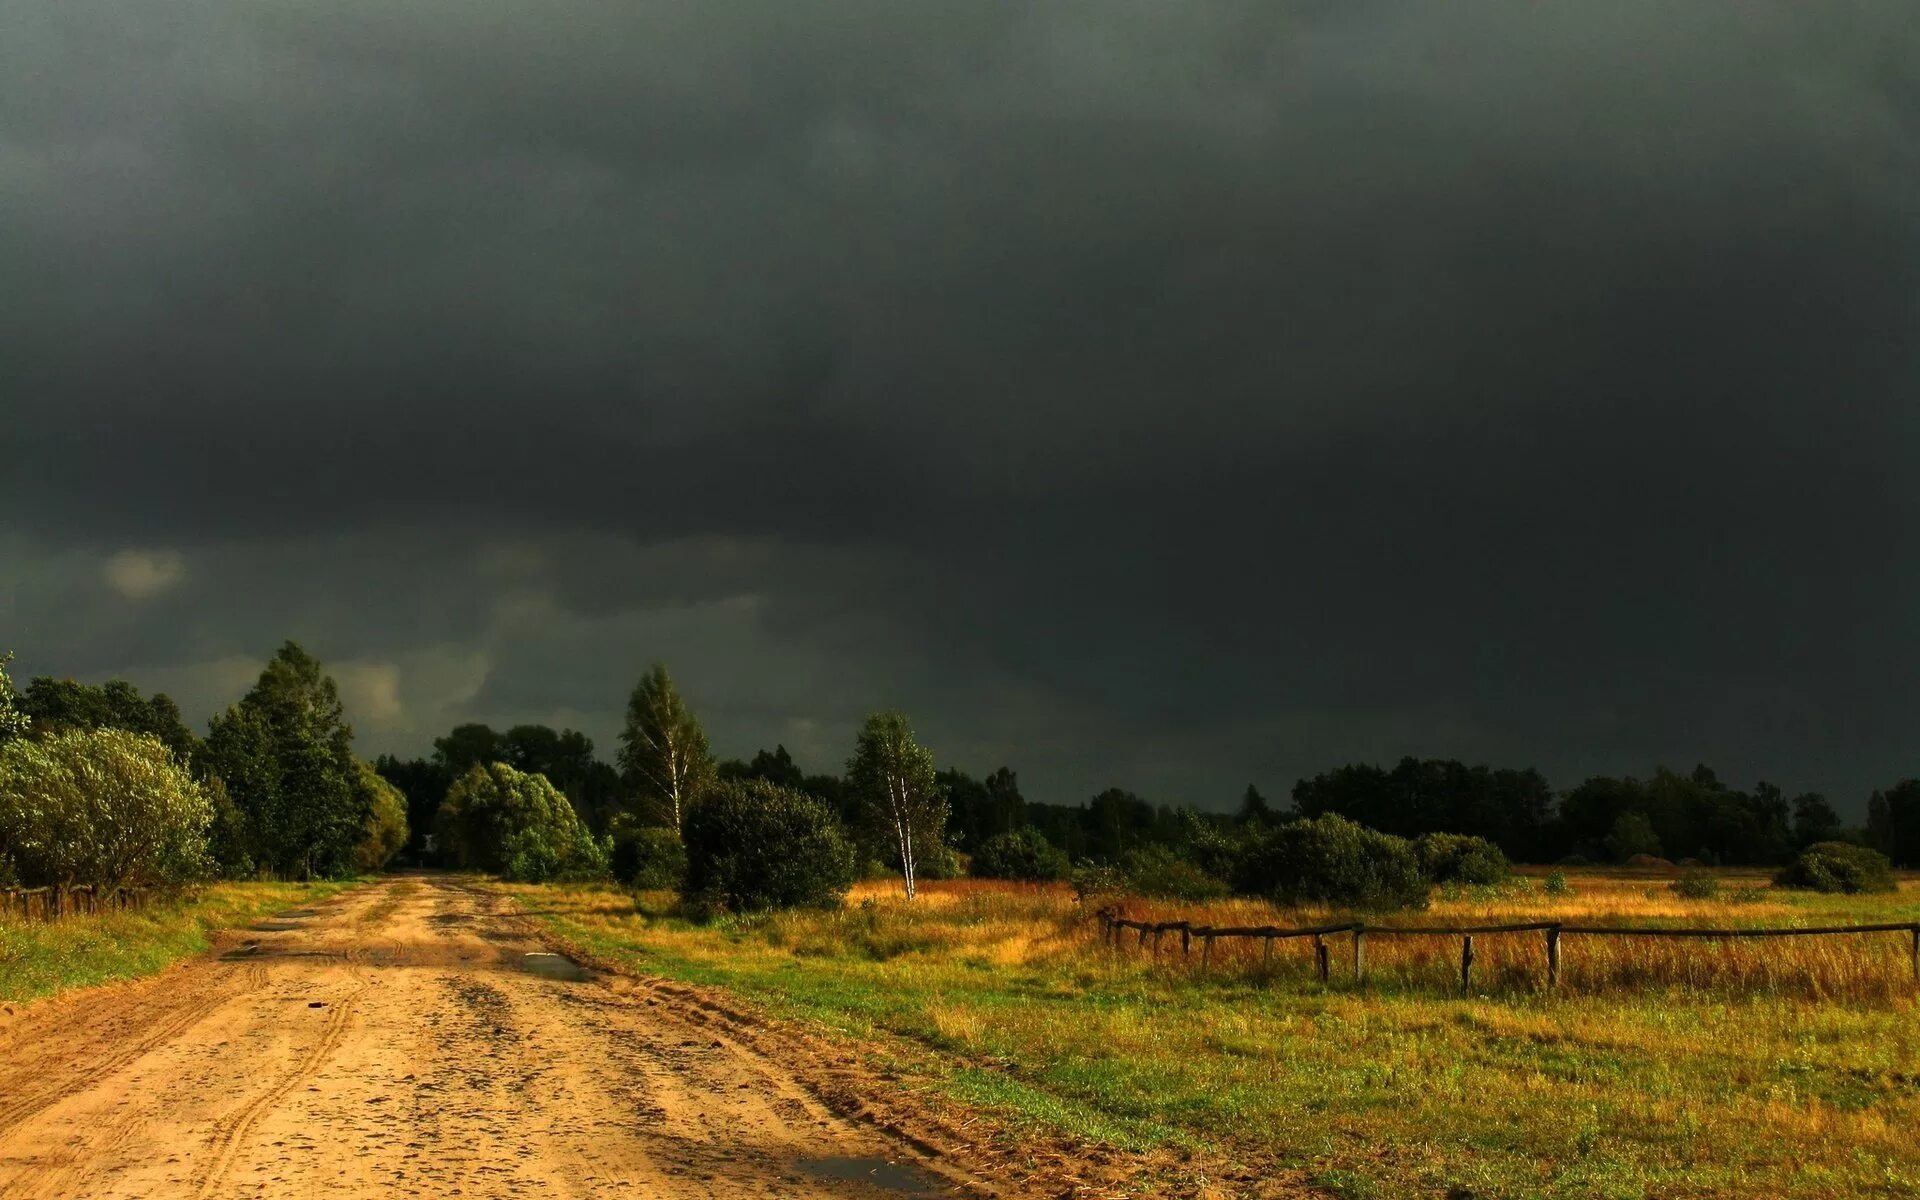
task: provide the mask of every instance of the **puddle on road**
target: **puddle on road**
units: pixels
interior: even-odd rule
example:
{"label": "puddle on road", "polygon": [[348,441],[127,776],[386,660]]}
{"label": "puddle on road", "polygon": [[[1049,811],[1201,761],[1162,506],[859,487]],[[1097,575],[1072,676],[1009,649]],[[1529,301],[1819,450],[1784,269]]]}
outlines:
{"label": "puddle on road", "polygon": [[935,1177],[909,1164],[889,1161],[883,1158],[829,1157],[799,1160],[793,1165],[801,1172],[821,1179],[852,1182],[865,1182],[877,1188],[909,1197],[930,1198],[945,1196],[949,1193]]}
{"label": "puddle on road", "polygon": [[546,978],[572,982],[585,982],[594,979],[594,973],[563,955],[547,952],[535,952],[522,955],[520,961],[521,968],[531,973]]}
{"label": "puddle on road", "polygon": [[316,910],[308,909],[291,909],[275,915],[279,919],[290,919],[311,918],[319,915]]}
{"label": "puddle on road", "polygon": [[305,927],[297,922],[287,921],[264,920],[252,923],[247,928],[253,931],[276,932],[300,931]]}

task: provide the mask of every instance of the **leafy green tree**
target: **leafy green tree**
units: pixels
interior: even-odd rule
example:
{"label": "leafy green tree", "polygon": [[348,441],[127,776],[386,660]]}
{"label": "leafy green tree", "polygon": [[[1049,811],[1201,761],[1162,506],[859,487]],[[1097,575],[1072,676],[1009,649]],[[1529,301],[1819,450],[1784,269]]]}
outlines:
{"label": "leafy green tree", "polygon": [[1236,819],[1239,823],[1261,826],[1268,826],[1277,823],[1277,817],[1270,804],[1253,783],[1249,783],[1244,791]]}
{"label": "leafy green tree", "polygon": [[855,874],[854,855],[831,809],[816,798],[757,779],[723,781],[706,790],[689,811],[682,831],[686,853],[685,893],[739,911],[837,904],[851,885]]}
{"label": "leafy green tree", "polygon": [[682,827],[687,809],[715,777],[715,766],[704,732],[678,692],[664,664],[655,663],[638,683],[630,695],[619,760],[623,779],[639,813],[677,830]]}
{"label": "leafy green tree", "polygon": [[6,670],[6,664],[12,660],[14,654],[10,651],[0,657],[0,743],[29,735],[32,720],[20,706],[18,695]]}
{"label": "leafy green tree", "polygon": [[1817,842],[1834,840],[1843,828],[1843,821],[1834,806],[1820,793],[1808,792],[1795,797],[1792,802],[1792,832],[1795,845],[1802,848]]}
{"label": "leafy green tree", "polygon": [[723,779],[761,779],[792,790],[805,790],[805,776],[783,744],[778,744],[772,752],[761,748],[749,762],[735,759],[718,764],[717,777]]}
{"label": "leafy green tree", "polygon": [[1616,818],[1605,840],[1605,850],[1615,862],[1624,862],[1638,855],[1659,856],[1662,851],[1662,843],[1649,818],[1641,811],[1624,812]]}
{"label": "leafy green tree", "polygon": [[492,872],[510,880],[533,882],[567,878],[597,878],[607,874],[607,850],[592,837],[567,800],[543,775],[522,772],[504,763],[473,766],[451,786],[436,821],[436,829],[455,865]]}
{"label": "leafy green tree", "polygon": [[153,735],[167,746],[183,764],[194,761],[200,745],[182,718],[177,704],[163,692],[146,698],[129,682],[115,679],[99,686],[43,676],[34,678],[20,698],[21,706],[41,732],[73,728],[114,728]]}
{"label": "leafy green tree", "polygon": [[0,746],[0,841],[13,874],[29,885],[55,884],[146,885],[181,882],[203,876],[209,868],[207,833],[213,814],[207,793],[161,742],[148,735],[113,729],[65,729],[40,739],[15,738]]}
{"label": "leafy green tree", "polygon": [[354,852],[368,816],[356,785],[357,766],[336,685],[313,656],[289,640],[268,664],[251,692],[211,723],[207,746],[208,764],[222,778],[254,837],[253,856],[261,867],[284,877],[346,874],[354,868]]}
{"label": "leafy green tree", "polygon": [[687,853],[679,832],[668,827],[642,824],[632,813],[621,813],[613,819],[610,835],[612,844],[610,865],[614,879],[638,890],[678,889],[682,887],[687,867]]}
{"label": "leafy green tree", "polygon": [[1457,834],[1429,833],[1415,839],[1415,846],[1420,856],[1422,869],[1428,879],[1435,883],[1460,883],[1474,885],[1492,885],[1506,880],[1511,875],[1511,865],[1497,845],[1484,838]]}
{"label": "leafy green tree", "polygon": [[1920,780],[1901,780],[1891,788],[1873,793],[1868,808],[1868,832],[1870,842],[1896,865],[1904,867],[1920,867]]}
{"label": "leafy green tree", "polygon": [[850,791],[858,800],[868,824],[891,838],[909,901],[916,896],[919,860],[943,852],[948,807],[945,792],[938,783],[932,754],[916,742],[908,718],[900,712],[881,712],[869,716],[858,738],[855,753],[848,761],[847,780]]}
{"label": "leafy green tree", "polygon": [[970,865],[970,874],[975,877],[1035,881],[1059,880],[1068,877],[1070,866],[1066,854],[1050,843],[1037,829],[1026,828],[992,835],[974,851]]}
{"label": "leafy green tree", "polygon": [[374,764],[376,772],[399,790],[406,799],[407,822],[411,832],[420,833],[433,829],[436,816],[454,777],[438,759],[417,758],[404,760],[389,754],[376,757]]}
{"label": "leafy green tree", "polygon": [[367,814],[360,838],[354,849],[355,867],[364,874],[381,871],[405,846],[409,838],[406,798],[396,787],[378,774],[370,763],[356,762],[354,785]]}

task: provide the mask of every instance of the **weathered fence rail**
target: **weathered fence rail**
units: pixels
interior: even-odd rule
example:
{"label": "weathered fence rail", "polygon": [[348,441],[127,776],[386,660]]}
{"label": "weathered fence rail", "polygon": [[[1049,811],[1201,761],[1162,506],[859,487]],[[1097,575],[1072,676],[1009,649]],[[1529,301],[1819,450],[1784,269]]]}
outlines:
{"label": "weathered fence rail", "polygon": [[1558,987],[1561,974],[1561,938],[1565,935],[1599,937],[1706,939],[1768,938],[1851,935],[1902,932],[1910,934],[1910,963],[1914,981],[1920,985],[1920,921],[1845,926],[1717,929],[1596,926],[1549,922],[1439,926],[1402,926],[1371,924],[1361,921],[1306,927],[1253,926],[1212,926],[1185,921],[1152,922],[1123,917],[1109,908],[1099,912],[1104,943],[1119,948],[1124,930],[1136,930],[1138,947],[1150,945],[1157,958],[1163,934],[1178,932],[1182,958],[1190,957],[1194,940],[1201,942],[1201,970],[1209,968],[1216,939],[1260,939],[1263,943],[1262,963],[1270,962],[1275,941],[1311,937],[1319,980],[1329,982],[1329,948],[1325,940],[1329,935],[1350,934],[1354,981],[1365,981],[1365,950],[1367,937],[1461,937],[1460,979],[1462,992],[1470,990],[1472,969],[1475,960],[1474,937],[1539,933],[1545,938],[1548,987]]}
{"label": "weathered fence rail", "polygon": [[144,908],[162,889],[147,887],[115,887],[87,885],[0,889],[0,918],[49,921],[66,916]]}

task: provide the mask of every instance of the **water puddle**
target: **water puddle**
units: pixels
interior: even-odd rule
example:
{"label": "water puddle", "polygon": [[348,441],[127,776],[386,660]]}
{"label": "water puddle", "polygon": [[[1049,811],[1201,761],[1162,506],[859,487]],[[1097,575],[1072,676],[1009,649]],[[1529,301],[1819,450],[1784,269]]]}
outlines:
{"label": "water puddle", "polygon": [[316,910],[308,909],[290,909],[276,915],[281,919],[297,919],[314,917],[319,915]]}
{"label": "water puddle", "polygon": [[251,924],[247,928],[252,931],[275,932],[284,932],[300,930],[305,927],[297,922],[289,921],[263,920]]}
{"label": "water puddle", "polygon": [[522,955],[520,961],[521,968],[540,977],[572,982],[585,982],[595,977],[591,971],[563,955],[547,952],[536,952]]}
{"label": "water puddle", "polygon": [[938,1180],[914,1166],[877,1157],[829,1157],[798,1160],[794,1165],[800,1172],[821,1179],[846,1182],[865,1182],[876,1188],[909,1197],[928,1198],[944,1196],[948,1191]]}

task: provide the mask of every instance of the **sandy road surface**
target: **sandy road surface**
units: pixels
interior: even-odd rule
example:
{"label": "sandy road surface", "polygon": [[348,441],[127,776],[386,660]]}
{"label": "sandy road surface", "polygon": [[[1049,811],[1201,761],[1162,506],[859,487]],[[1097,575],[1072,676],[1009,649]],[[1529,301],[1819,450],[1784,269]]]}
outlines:
{"label": "sandy road surface", "polygon": [[680,1018],[670,998],[530,972],[569,964],[546,957],[500,898],[429,875],[385,881],[256,925],[226,949],[144,982],[35,1006],[0,1034],[0,1197],[340,1197],[378,1195],[449,1197],[892,1197],[956,1193],[951,1182],[880,1165],[902,1153],[868,1126],[834,1116],[770,1057]]}

